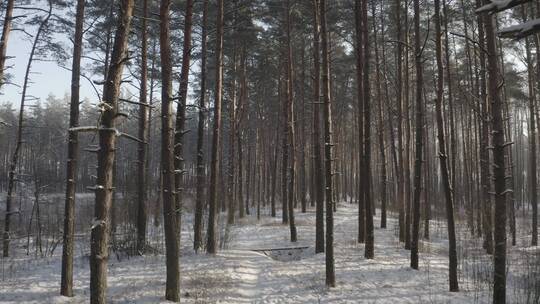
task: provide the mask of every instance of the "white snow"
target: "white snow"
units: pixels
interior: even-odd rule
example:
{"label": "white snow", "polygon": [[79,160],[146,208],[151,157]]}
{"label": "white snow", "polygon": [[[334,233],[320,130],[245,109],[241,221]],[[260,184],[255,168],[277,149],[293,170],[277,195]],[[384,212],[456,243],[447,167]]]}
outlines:
{"label": "white snow", "polygon": [[[447,245],[444,221],[431,224],[432,241],[420,241],[420,271],[412,270],[409,266],[409,251],[403,249],[397,238],[396,219],[390,214],[387,229],[375,228],[375,260],[366,260],[363,256],[363,245],[357,243],[357,205],[340,204],[335,215],[335,259],[337,287],[330,289],[325,288],[325,254],[314,254],[315,211],[311,209],[306,214],[296,213],[296,219],[299,241],[293,244],[289,242],[289,226],[281,224],[281,219],[264,216],[259,222],[254,218],[241,219],[225,233],[226,245],[217,255],[195,254],[192,249],[192,221],[189,214],[183,221],[181,271],[181,303],[430,303],[491,303],[489,285],[480,283],[478,276],[489,276],[491,269],[488,257],[482,254],[475,255],[461,247],[465,242],[460,242],[460,256],[467,255],[471,261],[460,264],[460,293],[448,293],[447,272]],[[89,299],[89,269],[88,252],[84,249],[77,249],[74,265],[74,298],[59,297],[61,248],[52,257],[38,259],[20,254],[16,257],[1,260],[2,276],[0,283],[0,303],[87,303]],[[164,255],[156,255],[118,259],[112,252],[109,259],[108,303],[164,303],[165,270]],[[269,253],[253,250],[310,246],[306,249]],[[289,260],[271,256],[290,253],[295,256]],[[509,296],[509,303],[518,303],[515,297]],[[88,237],[76,240],[82,243],[90,241]],[[379,217],[375,216],[375,226],[379,226]],[[222,221],[227,215],[221,214]],[[155,238],[163,238],[161,233]]]}
{"label": "white snow", "polygon": [[491,0],[491,2],[482,6],[477,9],[476,8],[476,13],[483,13],[487,12],[494,13],[502,11],[513,7],[530,1],[531,0]]}

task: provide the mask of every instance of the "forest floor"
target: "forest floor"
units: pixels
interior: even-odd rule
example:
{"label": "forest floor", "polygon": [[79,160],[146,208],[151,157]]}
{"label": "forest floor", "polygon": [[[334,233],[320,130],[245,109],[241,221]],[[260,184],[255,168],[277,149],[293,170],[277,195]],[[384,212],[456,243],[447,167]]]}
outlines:
{"label": "forest floor", "polygon": [[[296,219],[299,241],[295,244],[289,243],[289,226],[281,224],[281,219],[264,216],[258,221],[252,217],[241,219],[227,230],[222,249],[217,255],[195,254],[192,249],[191,222],[188,215],[183,222],[181,270],[181,303],[415,303],[491,303],[489,286],[491,267],[490,258],[472,249],[468,250],[466,244],[477,241],[459,241],[460,268],[460,293],[448,293],[448,278],[446,229],[441,221],[431,224],[431,240],[420,243],[420,271],[412,270],[409,266],[410,252],[402,248],[397,237],[396,218],[388,218],[388,229],[379,229],[380,221],[378,214],[375,218],[375,260],[366,260],[363,256],[363,245],[357,243],[357,206],[341,203],[335,216],[335,259],[337,287],[330,289],[325,288],[325,263],[324,254],[315,254],[313,248],[314,240],[315,214],[312,208],[306,214],[296,213]],[[0,303],[87,303],[89,298],[89,266],[87,253],[80,249],[75,259],[74,288],[75,298],[66,298],[58,295],[59,290],[61,250],[57,250],[52,257],[36,258],[22,254],[14,258],[1,259],[2,277],[0,283]],[[164,301],[165,271],[164,255],[159,254],[128,258],[111,254],[109,260],[108,303],[159,303]],[[519,255],[515,258],[523,264],[518,277],[509,277],[509,303],[524,303],[526,288],[521,286],[540,281],[537,263],[532,266]],[[306,249],[274,252],[257,250],[274,248],[302,247]]]}

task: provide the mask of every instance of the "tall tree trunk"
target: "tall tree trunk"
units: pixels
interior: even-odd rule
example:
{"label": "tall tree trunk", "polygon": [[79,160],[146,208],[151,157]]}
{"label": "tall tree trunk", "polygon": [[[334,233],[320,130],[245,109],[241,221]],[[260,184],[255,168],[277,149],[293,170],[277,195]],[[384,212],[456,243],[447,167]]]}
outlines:
{"label": "tall tree trunk", "polygon": [[[282,107],[281,109],[282,113],[282,123],[281,121],[283,135],[282,140],[282,156],[281,181],[282,203],[282,223],[287,225],[289,221],[288,216],[288,177],[288,162],[289,158],[288,155],[289,151],[288,146],[289,138],[288,131],[289,133],[288,122],[289,120],[288,115],[287,86],[285,86],[285,99],[282,94],[280,95]],[[281,76],[278,76],[278,81],[281,83],[283,80]],[[279,73],[281,74],[282,70],[280,69]]]}
{"label": "tall tree trunk", "polygon": [[358,131],[358,166],[359,168],[358,173],[359,177],[358,188],[358,243],[364,243],[366,238],[366,223],[365,204],[366,192],[370,190],[366,184],[365,163],[364,152],[365,137],[364,133],[370,130],[365,130],[364,115],[365,107],[363,86],[364,86],[363,76],[365,60],[363,52],[364,45],[363,40],[364,38],[363,31],[362,4],[362,0],[355,0],[355,33],[356,41],[355,45],[356,55],[356,67],[357,89],[357,109]]}
{"label": "tall tree trunk", "polygon": [[[483,18],[486,38],[488,71],[488,87],[489,97],[491,105],[490,109],[492,132],[493,160],[494,191],[495,195],[495,207],[494,216],[496,224],[494,228],[494,259],[493,290],[493,304],[502,304],[506,303],[506,221],[507,217],[506,212],[506,195],[509,191],[506,189],[505,176],[505,151],[503,117],[503,106],[500,94],[501,84],[500,86],[501,74],[499,68],[498,55],[494,25],[494,16],[485,14]],[[486,4],[489,2],[485,1],[482,3]]]}
{"label": "tall tree trunk", "polygon": [[5,82],[5,64],[7,57],[7,49],[9,37],[12,28],[13,12],[15,0],[7,0],[6,7],[4,22],[2,30],[2,34],[0,40],[0,89],[2,88]]}
{"label": "tall tree trunk", "polygon": [[[381,219],[380,228],[386,228],[387,220],[387,189],[386,160],[385,147],[384,132],[383,107],[381,85],[381,76],[379,55],[377,22],[375,21],[376,13],[376,5],[372,5],[372,13],[374,20],[373,24],[374,38],[375,68],[376,66],[376,88],[378,108],[378,134],[381,168],[380,178],[381,180],[380,190],[381,210]],[[384,24],[383,26],[382,32],[384,36]],[[384,20],[380,23],[383,24]]]}
{"label": "tall tree trunk", "polygon": [[[489,151],[487,147],[489,146],[489,107],[487,91],[487,76],[486,63],[485,40],[485,35],[484,31],[485,27],[483,17],[477,16],[480,54],[480,97],[481,119],[481,134],[480,138],[481,144],[480,154],[481,170],[482,198],[482,207],[483,211],[482,218],[482,227],[484,239],[483,243],[483,247],[489,255],[493,253],[493,240],[492,217],[492,207],[490,173],[489,165],[490,161]],[[482,0],[476,0],[477,7],[482,6]]]}
{"label": "tall tree trunk", "polygon": [[179,275],[179,237],[178,212],[175,197],[175,185],[174,134],[172,111],[173,102],[172,91],[172,64],[170,34],[170,10],[171,0],[161,0],[160,13],[161,24],[160,25],[160,44],[161,66],[162,90],[161,96],[162,100],[161,113],[161,155],[162,189],[165,238],[166,254],[166,283],[165,298],[170,301],[179,302],[180,298],[179,287],[180,282]]}
{"label": "tall tree trunk", "polygon": [[209,193],[209,212],[208,221],[207,244],[206,250],[208,254],[213,254],[217,253],[216,241],[217,217],[217,194],[219,162],[218,157],[220,151],[221,131],[221,110],[222,92],[223,70],[222,64],[223,58],[223,34],[224,12],[224,0],[218,0],[217,5],[218,10],[216,24],[217,33],[215,54],[216,56],[216,72],[214,110],[214,118],[211,160],[210,169],[211,174],[210,178]]}
{"label": "tall tree trunk", "polygon": [[440,11],[440,0],[435,0],[435,23],[437,74],[438,74],[437,83],[436,113],[437,129],[437,136],[439,147],[439,158],[443,185],[445,194],[449,245],[449,290],[455,292],[459,291],[457,273],[457,261],[456,238],[454,218],[453,200],[448,167],[447,158],[445,136],[444,132],[445,130],[444,126],[442,105],[444,89],[444,72],[442,58],[441,26]]}
{"label": "tall tree trunk", "polygon": [[323,112],[324,120],[324,138],[325,146],[324,150],[325,156],[325,177],[326,223],[326,258],[325,262],[326,274],[326,286],[331,287],[335,287],[336,283],[335,276],[333,234],[334,219],[333,218],[333,182],[332,149],[334,145],[332,139],[332,123],[331,108],[330,85],[329,53],[328,34],[326,16],[326,0],[320,0],[321,43],[322,53],[322,85],[324,108]]}
{"label": "tall tree trunk", "polygon": [[208,0],[203,0],[203,11],[202,32],[201,43],[202,47],[201,54],[201,65],[199,107],[197,146],[197,161],[196,170],[197,178],[195,208],[194,231],[194,250],[197,252],[202,246],[202,227],[204,203],[205,175],[204,144],[204,139],[206,119],[207,110],[206,103],[206,74],[207,52],[207,38],[208,16]]}
{"label": "tall tree trunk", "polygon": [[305,41],[306,40],[302,39],[301,52],[301,79],[300,90],[302,106],[300,124],[301,137],[300,146],[300,181],[299,191],[301,203],[301,207],[302,213],[306,213],[307,209],[307,199],[306,194],[307,190],[306,183],[306,149],[303,148],[306,146],[306,132],[305,128],[306,114],[305,91],[305,83],[306,77],[305,72],[306,68],[305,59]]}
{"label": "tall tree trunk", "polygon": [[423,108],[422,104],[423,84],[423,65],[422,46],[420,36],[420,7],[419,0],[414,0],[414,21],[415,43],[415,56],[416,78],[416,135],[415,145],[416,145],[414,169],[414,184],[413,209],[412,237],[411,242],[411,268],[418,269],[418,251],[419,231],[420,209],[421,180],[423,141]]}
{"label": "tall tree trunk", "polygon": [[[68,137],[68,142],[66,184],[66,192],[64,214],[64,226],[62,256],[61,288],[60,292],[62,296],[73,297],[73,259],[74,237],[75,200],[76,188],[78,153],[79,148],[77,132],[69,132]],[[83,30],[85,3],[85,0],[78,0],[77,3],[72,68],[70,111],[70,119],[69,128],[75,128],[79,126],[79,107],[80,99],[79,95],[80,87],[80,71],[82,50],[83,38]]]}
{"label": "tall tree trunk", "polygon": [[316,232],[315,249],[316,253],[324,252],[324,204],[323,181],[323,166],[321,157],[320,128],[320,56],[320,17],[319,0],[313,0],[314,21],[313,32],[313,61],[314,65],[313,70],[313,125],[313,139],[314,183],[314,190],[316,202]]}
{"label": "tall tree trunk", "polygon": [[141,33],[141,82],[139,98],[139,122],[138,136],[141,141],[138,145],[137,181],[137,252],[141,255],[145,253],[146,243],[147,207],[146,203],[148,187],[147,186],[148,166],[147,162],[148,142],[148,135],[149,107],[147,99],[147,85],[148,69],[147,64],[148,58],[147,54],[148,42],[147,24],[148,10],[148,0],[143,0],[143,15]]}
{"label": "tall tree trunk", "polygon": [[294,105],[293,86],[294,82],[293,77],[293,60],[291,38],[291,13],[290,0],[287,0],[286,5],[287,46],[287,104],[288,120],[287,124],[288,130],[289,142],[290,158],[289,171],[288,214],[291,242],[297,242],[297,235],[294,217],[294,206],[293,206],[295,199],[294,193],[295,193],[294,189],[296,165],[295,140],[294,121]]}
{"label": "tall tree trunk", "polygon": [[448,28],[449,18],[446,2],[448,0],[443,0],[442,2],[444,18],[445,52],[447,79],[448,99],[450,127],[450,154],[451,159],[450,163],[451,185],[452,192],[456,190],[456,173],[457,167],[456,163],[457,157],[457,146],[458,148],[454,114],[454,110],[453,85],[453,81],[451,77],[450,57],[449,36],[449,32]]}
{"label": "tall tree trunk", "polygon": [[399,224],[399,238],[403,243],[405,240],[405,196],[404,187],[404,170],[403,147],[403,84],[402,78],[403,74],[402,70],[403,64],[402,60],[403,58],[403,52],[402,39],[403,39],[401,23],[401,14],[402,9],[401,0],[396,0],[396,6],[395,10],[397,30],[397,38],[398,42],[396,46],[397,51],[396,66],[397,64],[396,87],[396,93],[397,103],[396,103],[398,115],[397,127],[398,147],[398,169],[396,173],[398,182],[397,190],[398,194]]}
{"label": "tall tree trunk", "polygon": [[193,0],[187,0],[186,2],[183,45],[182,58],[182,64],[179,88],[179,101],[177,105],[176,118],[176,126],[174,134],[174,152],[175,184],[175,206],[178,219],[177,218],[179,228],[181,226],[182,200],[183,187],[182,182],[185,173],[184,162],[184,135],[188,132],[185,130],[186,118],[186,106],[188,90],[190,64],[192,44],[192,26],[193,4]]}
{"label": "tall tree trunk", "polygon": [[[410,54],[411,50],[407,46],[404,53],[405,65],[404,71],[405,75],[404,86],[404,98],[403,111],[405,115],[403,122],[405,129],[404,158],[403,157],[404,165],[404,186],[405,208],[405,249],[410,250],[411,248],[411,226],[412,216],[411,187],[412,189],[411,180],[411,154],[413,150],[411,146],[411,121],[413,120],[411,117],[411,111],[414,107],[411,105],[410,86]],[[409,25],[410,19],[408,14],[409,0],[405,0],[404,25],[405,30],[404,42],[406,45],[410,45]]]}
{"label": "tall tree trunk", "polygon": [[113,172],[116,144],[116,135],[115,120],[118,113],[118,99],[123,68],[127,58],[128,40],[134,4],[134,0],[121,0],[114,42],[103,95],[103,103],[99,134],[99,145],[97,175],[95,190],[95,199],[94,222],[91,232],[90,279],[90,302],[94,304],[106,302],[107,275],[107,267],[110,223],[110,212],[114,187],[113,180]]}
{"label": "tall tree trunk", "polygon": [[[237,97],[237,35],[236,30],[234,30],[233,39],[232,71],[232,80],[229,105],[228,107],[229,115],[229,152],[228,175],[227,198],[228,202],[227,215],[227,224],[234,224],[235,218],[235,211],[236,207],[235,198],[235,175],[236,165],[235,160],[236,156],[235,153],[236,119]],[[234,29],[236,29],[236,23],[237,1],[234,1]],[[244,213],[240,211],[241,217],[243,217]],[[243,210],[241,204],[239,209]]]}
{"label": "tall tree trunk", "polygon": [[363,52],[363,88],[364,128],[364,153],[363,166],[361,175],[364,175],[364,183],[365,229],[365,258],[370,259],[374,259],[374,236],[373,213],[373,202],[371,192],[371,142],[371,96],[369,79],[370,71],[370,64],[369,66],[370,56],[368,26],[367,0],[363,0],[361,6],[361,11],[357,10],[360,8],[359,4],[360,0],[356,0],[357,18],[362,18]]}

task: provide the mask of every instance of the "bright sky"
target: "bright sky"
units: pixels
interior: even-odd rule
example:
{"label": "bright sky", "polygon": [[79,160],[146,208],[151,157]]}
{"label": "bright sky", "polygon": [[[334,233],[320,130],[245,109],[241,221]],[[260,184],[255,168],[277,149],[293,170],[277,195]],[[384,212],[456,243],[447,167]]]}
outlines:
{"label": "bright sky", "polygon": [[[60,67],[56,62],[34,61],[31,68],[30,78],[31,82],[28,89],[28,95],[37,97],[44,101],[49,94],[54,94],[57,98],[70,93],[71,72]],[[10,102],[18,106],[20,103],[22,87],[32,42],[26,39],[20,31],[13,31],[8,43],[7,54],[8,57],[6,65],[10,67],[8,71],[13,77],[12,82],[15,84],[8,84],[3,87],[0,97],[0,103]],[[95,101],[96,96],[90,84],[85,79],[81,79],[81,99],[88,98]],[[71,68],[71,60],[62,64]]]}

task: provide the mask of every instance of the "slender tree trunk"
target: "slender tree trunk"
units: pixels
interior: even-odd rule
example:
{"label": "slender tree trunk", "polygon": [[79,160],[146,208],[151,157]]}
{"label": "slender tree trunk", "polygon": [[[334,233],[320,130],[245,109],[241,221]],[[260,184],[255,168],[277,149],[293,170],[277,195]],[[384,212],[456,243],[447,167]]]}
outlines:
{"label": "slender tree trunk", "polygon": [[301,207],[302,213],[306,213],[307,209],[307,201],[306,194],[307,190],[306,183],[306,164],[305,157],[306,159],[305,151],[304,147],[306,146],[306,135],[305,128],[306,114],[305,91],[305,81],[306,77],[305,72],[305,42],[306,41],[302,40],[301,51],[301,79],[300,90],[302,105],[301,117],[300,122],[301,137],[300,148],[300,188],[300,193]]}
{"label": "slender tree trunk", "polygon": [[440,0],[435,0],[435,25],[437,73],[438,74],[437,83],[436,113],[437,127],[437,135],[439,147],[439,156],[442,179],[445,194],[449,245],[449,290],[455,292],[459,291],[457,272],[457,257],[453,202],[447,158],[442,105],[444,89],[444,72],[442,58],[442,52],[440,12]]}
{"label": "slender tree trunk", "polygon": [[418,269],[418,251],[419,231],[420,209],[421,181],[422,160],[423,140],[423,122],[424,124],[422,100],[423,88],[423,65],[422,46],[420,36],[420,7],[419,0],[414,0],[414,21],[415,43],[415,56],[416,78],[416,138],[415,142],[416,148],[415,155],[414,178],[413,214],[411,246],[411,268]]}
{"label": "slender tree trunk", "polygon": [[291,38],[291,23],[290,0],[287,0],[286,5],[286,15],[287,37],[287,103],[288,121],[287,123],[289,140],[288,140],[290,149],[289,179],[288,183],[289,183],[288,215],[290,230],[291,242],[297,242],[297,235],[294,217],[294,206],[293,206],[295,199],[294,192],[296,158],[295,147],[294,114],[293,83],[294,85],[293,74],[293,61]]}
{"label": "slender tree trunk", "polygon": [[401,23],[401,11],[402,9],[401,0],[396,0],[396,6],[395,10],[396,18],[397,38],[398,42],[396,46],[397,51],[396,66],[397,64],[396,87],[396,93],[397,103],[396,103],[398,115],[397,127],[398,147],[398,165],[397,176],[398,188],[397,186],[399,217],[399,238],[403,243],[405,240],[405,203],[404,180],[404,171],[403,146],[403,84],[402,78],[403,74],[402,69],[403,65],[402,61],[403,57],[403,52],[402,39],[403,39]]}
{"label": "slender tree trunk", "polygon": [[[482,225],[484,238],[483,247],[489,255],[493,253],[493,240],[492,217],[492,203],[490,187],[490,173],[489,164],[490,160],[488,147],[489,145],[489,107],[488,105],[486,63],[485,43],[484,24],[483,17],[479,16],[477,17],[480,54],[480,97],[481,119],[481,138],[480,136],[481,145],[480,156],[481,168],[482,200],[482,207],[483,211],[482,218]],[[482,0],[477,0],[477,7],[482,6]]]}
{"label": "slender tree trunk", "polygon": [[203,0],[203,18],[201,44],[201,65],[200,88],[198,125],[197,148],[197,162],[196,169],[197,175],[196,200],[194,226],[194,250],[197,252],[202,246],[202,221],[204,205],[205,173],[204,144],[204,139],[206,119],[207,110],[206,103],[206,74],[207,52],[207,38],[208,16],[208,0]]}
{"label": "slender tree trunk", "polygon": [[[228,176],[227,198],[228,202],[227,219],[227,224],[234,224],[236,204],[234,195],[235,181],[235,172],[236,168],[235,157],[236,159],[235,150],[236,123],[237,93],[237,45],[237,35],[235,30],[233,37],[233,45],[232,68],[232,80],[229,105],[228,107],[229,115],[229,153]],[[236,29],[236,19],[237,1],[234,1],[234,26]],[[241,212],[241,219],[245,213]],[[241,203],[239,210],[243,208]]]}
{"label": "slender tree trunk", "polygon": [[160,46],[162,87],[161,126],[161,153],[162,189],[166,253],[166,283],[165,298],[170,301],[179,302],[180,299],[179,288],[180,281],[179,276],[179,237],[178,212],[175,197],[175,175],[174,132],[172,112],[173,101],[172,94],[172,64],[169,20],[171,0],[161,0],[160,13]]}
{"label": "slender tree trunk", "polygon": [[456,173],[457,167],[456,163],[457,155],[457,146],[458,148],[454,112],[453,83],[451,76],[450,58],[449,35],[448,25],[449,21],[449,17],[447,9],[446,0],[443,0],[442,2],[444,18],[445,52],[447,79],[448,99],[450,126],[450,156],[450,160],[451,188],[454,192],[456,188]]}
{"label": "slender tree trunk", "polygon": [[373,213],[373,202],[371,192],[372,179],[371,174],[371,100],[371,96],[369,79],[370,71],[370,57],[369,40],[368,27],[367,0],[363,0],[361,5],[361,12],[358,10],[360,7],[357,1],[357,18],[362,18],[363,52],[363,86],[364,94],[363,92],[364,124],[364,150],[363,169],[360,173],[364,175],[364,186],[365,224],[365,258],[370,259],[374,259],[374,236]]}
{"label": "slender tree trunk", "polygon": [[184,174],[185,176],[184,153],[184,136],[187,132],[185,128],[186,122],[186,106],[188,90],[190,64],[192,44],[192,26],[193,4],[193,0],[187,0],[186,3],[184,25],[184,33],[182,57],[182,64],[179,88],[179,101],[177,105],[176,116],[176,122],[174,134],[174,166],[175,170],[174,174],[175,180],[175,204],[178,226],[181,227],[182,201],[183,186],[182,184]]}
{"label": "slender tree trunk", "polygon": [[142,255],[145,253],[146,243],[147,209],[146,201],[148,196],[147,193],[147,174],[148,166],[147,161],[148,143],[149,131],[148,133],[149,107],[147,99],[147,79],[148,75],[147,58],[148,38],[147,27],[148,7],[148,0],[143,0],[143,15],[141,33],[141,83],[139,99],[139,124],[138,137],[142,141],[138,143],[137,184],[137,252]]}
{"label": "slender tree trunk", "polygon": [[[282,223],[287,225],[289,221],[288,216],[288,175],[288,171],[289,149],[288,144],[289,140],[288,115],[289,115],[287,98],[287,85],[285,91],[285,98],[281,95],[282,100],[281,105],[282,103],[282,131],[283,135],[282,142],[282,162],[281,175],[282,209]],[[278,81],[282,82],[283,80],[280,75]]]}
{"label": "slender tree trunk", "polygon": [[271,215],[272,217],[276,217],[276,194],[277,188],[276,190],[278,175],[278,167],[279,145],[279,128],[276,128],[276,133],[274,145],[275,146],[274,151],[273,158],[272,176],[271,195]]}
{"label": "slender tree trunk", "polygon": [[224,12],[224,0],[218,0],[217,5],[218,10],[216,24],[217,34],[215,54],[216,54],[216,82],[214,106],[214,122],[213,131],[211,164],[210,169],[211,174],[210,178],[209,199],[209,210],[207,240],[207,245],[206,249],[208,254],[213,254],[217,253],[216,241],[217,217],[217,194],[219,162],[218,157],[220,151],[221,129],[221,110],[222,92],[223,70],[222,64],[223,54],[223,34]]}
{"label": "slender tree trunk", "polygon": [[[495,195],[495,209],[494,216],[496,224],[494,228],[494,259],[493,290],[493,304],[506,304],[506,194],[510,191],[506,189],[505,176],[505,151],[503,119],[503,106],[500,94],[500,73],[494,25],[494,16],[485,14],[483,18],[485,28],[487,52],[488,74],[488,85],[489,97],[491,105],[490,109],[492,132],[493,158],[494,191]],[[484,0],[484,5],[488,2]]]}
{"label": "slender tree trunk", "polygon": [[121,0],[114,42],[104,90],[102,111],[99,133],[99,144],[97,178],[95,189],[95,209],[94,222],[91,232],[90,279],[90,302],[94,304],[106,302],[107,277],[107,267],[110,221],[110,212],[114,187],[113,180],[113,172],[116,144],[116,137],[115,118],[117,117],[118,99],[123,68],[127,58],[128,40],[134,4],[134,0]]}
{"label": "slender tree trunk", "polygon": [[326,258],[325,262],[326,270],[326,286],[331,287],[335,287],[336,283],[335,276],[333,234],[334,219],[333,218],[333,182],[332,149],[334,145],[332,138],[332,127],[331,102],[330,91],[329,47],[327,35],[328,35],[326,16],[326,0],[320,0],[321,43],[322,53],[322,75],[324,111],[323,112],[324,119],[325,163],[325,179],[326,183],[325,188],[326,210]]}
{"label": "slender tree trunk", "polygon": [[366,216],[365,212],[366,208],[366,192],[369,191],[369,187],[366,183],[365,164],[364,151],[365,137],[364,133],[370,131],[365,129],[364,117],[365,105],[364,87],[364,82],[363,77],[365,60],[363,51],[364,45],[363,40],[364,38],[363,31],[362,4],[362,0],[355,0],[355,31],[356,43],[355,42],[356,57],[357,99],[358,97],[357,106],[358,134],[359,137],[358,142],[359,147],[358,152],[358,165],[359,169],[358,174],[359,178],[358,187],[358,243],[364,243],[366,238]]}
{"label": "slender tree trunk", "polygon": [[320,130],[320,101],[321,97],[320,90],[320,15],[319,0],[313,0],[314,21],[313,28],[313,61],[314,65],[313,72],[313,92],[314,96],[313,107],[313,139],[314,183],[314,190],[316,202],[316,234],[315,249],[316,253],[324,252],[324,204],[323,181],[323,166],[321,157]]}
{"label": "slender tree trunk", "polygon": [[[386,160],[385,147],[384,132],[383,107],[381,85],[381,76],[378,44],[377,27],[375,20],[376,12],[376,5],[372,5],[372,13],[374,20],[373,24],[374,38],[374,46],[376,74],[376,88],[378,108],[378,134],[381,168],[381,183],[380,187],[381,213],[381,221],[380,228],[386,228],[387,222],[387,189]],[[383,27],[383,35],[384,33],[384,25]]]}
{"label": "slender tree trunk", "polygon": [[[66,192],[64,214],[64,223],[61,282],[61,295],[69,297],[73,297],[73,259],[74,237],[75,202],[76,188],[78,153],[79,148],[77,132],[69,132],[68,137],[68,142],[66,184]],[[80,72],[83,38],[83,28],[85,4],[84,0],[77,0],[75,27],[75,31],[73,55],[72,68],[70,111],[70,128],[75,128],[79,126],[79,106],[80,100],[79,96],[80,84]]]}

